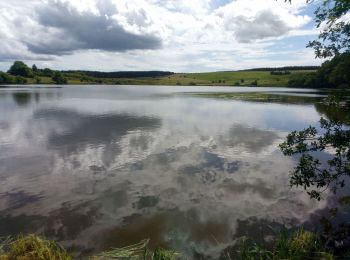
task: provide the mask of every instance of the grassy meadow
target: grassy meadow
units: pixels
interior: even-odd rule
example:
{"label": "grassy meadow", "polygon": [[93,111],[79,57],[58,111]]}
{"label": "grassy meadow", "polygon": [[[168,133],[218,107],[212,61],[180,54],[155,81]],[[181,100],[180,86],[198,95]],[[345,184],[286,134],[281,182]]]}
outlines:
{"label": "grassy meadow", "polygon": [[[293,77],[297,77],[297,75],[304,75],[311,72],[310,70],[299,70],[295,71],[291,71],[291,74],[285,75],[271,75],[269,71],[245,71],[223,72],[195,73],[179,73],[167,76],[135,78],[99,78],[82,76],[78,74],[70,73],[63,73],[67,79],[67,84],[78,85],[83,84],[99,84],[122,85],[181,85],[186,86],[190,85],[221,86],[252,86],[256,82],[257,86],[270,87],[286,87],[289,80]],[[53,84],[52,78],[40,76],[36,78],[27,78],[27,84],[37,84],[39,79],[40,84]]]}
{"label": "grassy meadow", "polygon": [[[235,72],[221,72],[199,73],[184,73],[171,75],[167,76],[157,77],[133,78],[109,78],[99,79],[105,84],[142,85],[181,85],[188,86],[186,85],[225,86],[250,86],[256,81],[258,86],[264,86],[285,87],[290,79],[297,74],[303,74],[310,73],[310,71],[294,71],[287,75],[271,75],[269,71],[239,71]],[[85,81],[81,82],[79,79],[70,77],[67,77],[69,84],[88,84],[92,81]]]}

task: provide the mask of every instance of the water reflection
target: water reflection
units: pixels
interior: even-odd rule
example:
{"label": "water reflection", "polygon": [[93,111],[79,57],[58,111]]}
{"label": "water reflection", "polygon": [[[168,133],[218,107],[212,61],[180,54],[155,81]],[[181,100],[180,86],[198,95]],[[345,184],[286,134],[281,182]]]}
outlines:
{"label": "water reflection", "polygon": [[[289,158],[284,158],[276,148],[288,131],[302,128],[319,120],[319,113],[310,105],[289,105],[266,103],[254,103],[176,95],[184,88],[126,87],[72,87],[60,89],[36,89],[38,103],[28,101],[26,110],[6,97],[0,100],[0,106],[4,108],[0,116],[0,236],[22,232],[38,232],[59,240],[81,255],[113,246],[122,246],[146,238],[151,238],[152,244],[168,246],[180,251],[191,258],[202,256],[217,257],[223,249],[231,245],[236,236],[249,229],[245,222],[254,219],[274,223],[292,224],[305,222],[311,214],[323,208],[326,202],[316,203],[309,200],[308,196],[295,190],[290,190],[288,184],[288,172],[295,163]],[[7,93],[19,91],[6,89]]]}
{"label": "water reflection", "polygon": [[30,104],[31,100],[31,93],[23,92],[17,92],[13,93],[13,98],[17,105],[20,106],[26,106]]}
{"label": "water reflection", "polygon": [[[157,118],[145,117],[137,117],[121,114],[110,114],[99,116],[94,116],[84,115],[73,111],[65,110],[40,110],[34,113],[34,119],[45,121],[43,122],[49,121],[64,126],[64,131],[51,133],[48,139],[48,144],[49,148],[63,149],[71,153],[77,152],[78,148],[84,149],[88,146],[94,146],[107,145],[111,146],[105,151],[107,152],[118,153],[118,148],[114,146],[118,141],[129,132],[138,130],[147,131],[160,127],[161,124],[161,120]],[[133,142],[138,145],[137,139]]]}

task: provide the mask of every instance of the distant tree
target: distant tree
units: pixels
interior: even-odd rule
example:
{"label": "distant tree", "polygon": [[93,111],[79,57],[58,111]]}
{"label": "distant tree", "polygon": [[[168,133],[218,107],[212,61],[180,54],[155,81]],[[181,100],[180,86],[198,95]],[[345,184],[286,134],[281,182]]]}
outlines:
{"label": "distant tree", "polygon": [[38,72],[38,69],[36,65],[34,63],[32,66],[32,70],[34,73]]}
{"label": "distant tree", "polygon": [[33,77],[33,72],[24,62],[20,61],[15,61],[13,65],[12,65],[8,71],[9,74],[16,76],[29,77]]}
{"label": "distant tree", "polygon": [[50,69],[49,68],[45,68],[44,70],[43,68],[41,75],[43,76],[52,77],[54,72]]}
{"label": "distant tree", "polygon": [[246,81],[243,79],[241,79],[241,83],[244,83]]}
{"label": "distant tree", "polygon": [[56,71],[52,77],[52,81],[53,80],[55,84],[67,84],[67,80],[61,72]]}

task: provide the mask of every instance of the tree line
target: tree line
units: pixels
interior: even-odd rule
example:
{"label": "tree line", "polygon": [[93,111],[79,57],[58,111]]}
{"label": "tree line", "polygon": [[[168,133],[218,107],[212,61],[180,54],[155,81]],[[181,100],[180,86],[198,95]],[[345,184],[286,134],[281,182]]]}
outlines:
{"label": "tree line", "polygon": [[59,71],[52,70],[48,68],[40,69],[34,64],[31,68],[22,61],[15,61],[6,73],[4,72],[0,72],[0,84],[24,84],[28,82],[28,78],[34,79],[37,84],[41,84],[41,77],[51,77],[52,81],[56,84],[67,84],[67,78]]}
{"label": "tree line", "polygon": [[101,79],[106,78],[137,78],[156,77],[169,76],[175,74],[174,72],[162,71],[136,71],[104,72],[94,71],[74,70],[62,71],[54,70],[47,68],[40,69],[34,64],[31,68],[22,61],[15,61],[6,73],[0,71],[0,84],[24,84],[28,83],[28,79],[34,79],[34,83],[41,84],[41,77],[46,77],[50,78],[54,84],[67,84],[68,81],[67,78],[75,78],[80,79],[81,82],[85,81],[89,81],[97,83],[101,83]]}
{"label": "tree line", "polygon": [[324,62],[320,68],[316,72],[310,73],[303,75],[298,75],[292,78],[288,83],[288,87],[303,88],[350,88],[350,52],[346,51],[345,53],[339,54],[332,59]]}
{"label": "tree line", "polygon": [[321,67],[319,66],[285,66],[281,67],[267,67],[255,68],[243,70],[239,70],[242,71],[278,71],[292,71],[309,70],[317,70]]}

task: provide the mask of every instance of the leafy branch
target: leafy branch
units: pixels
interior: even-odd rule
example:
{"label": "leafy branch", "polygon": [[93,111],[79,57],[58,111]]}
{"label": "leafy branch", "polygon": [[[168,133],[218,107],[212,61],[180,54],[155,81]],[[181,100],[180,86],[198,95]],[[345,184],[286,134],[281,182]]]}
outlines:
{"label": "leafy branch", "polygon": [[[330,188],[333,193],[336,193],[337,189],[345,187],[345,178],[350,175],[350,130],[338,119],[332,119],[320,118],[320,128],[322,131],[317,130],[315,127],[311,126],[301,131],[294,131],[289,134],[284,142],[279,146],[284,155],[291,156],[299,156],[299,162],[291,174],[290,181],[290,186],[300,186],[304,188],[311,197],[320,200],[321,198],[321,193]],[[328,106],[340,109],[342,105],[336,98],[332,97],[327,100]],[[324,152],[332,157],[325,162],[316,157],[316,152]]]}

